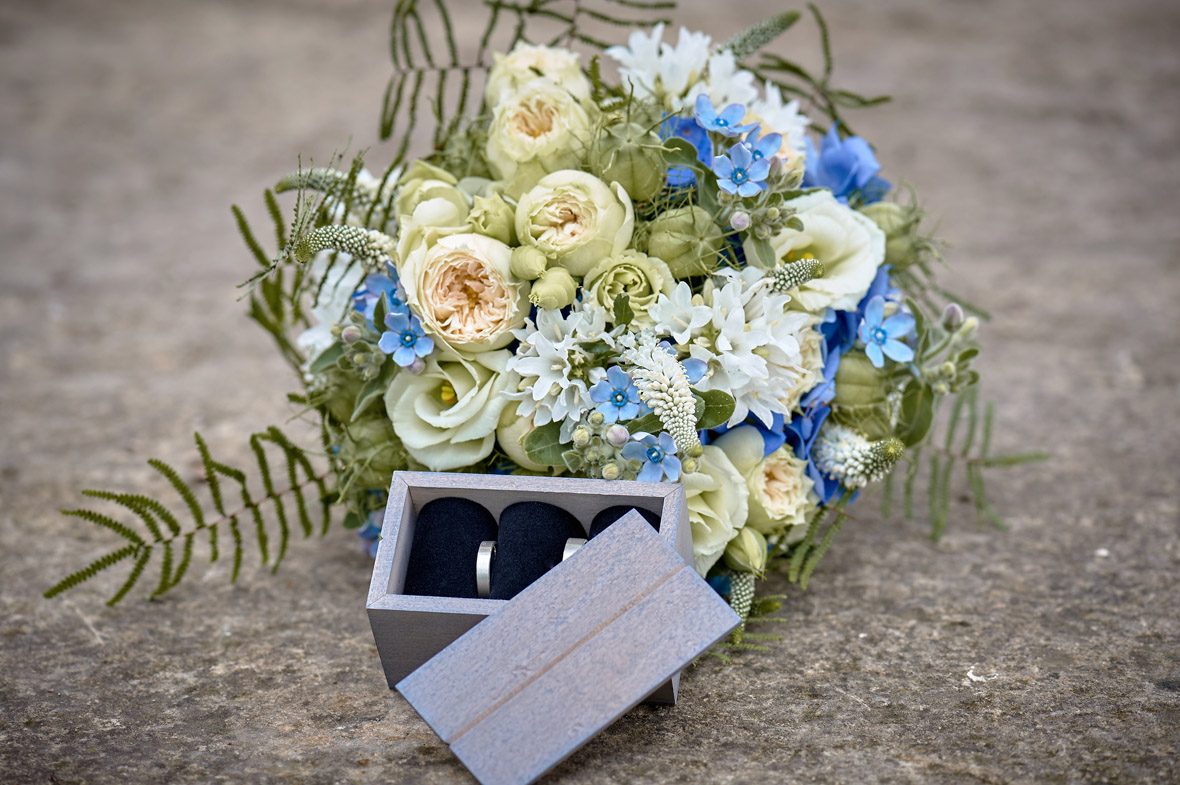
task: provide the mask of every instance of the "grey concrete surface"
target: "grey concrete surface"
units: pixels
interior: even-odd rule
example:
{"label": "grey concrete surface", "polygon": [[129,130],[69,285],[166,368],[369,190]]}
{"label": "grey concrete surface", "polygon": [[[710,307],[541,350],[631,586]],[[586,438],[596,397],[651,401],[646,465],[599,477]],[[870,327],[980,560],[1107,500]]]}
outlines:
{"label": "grey concrete surface", "polygon": [[[995,501],[1010,517],[1009,533],[977,530],[968,502],[956,500],[950,534],[937,546],[924,539],[924,522],[885,521],[865,503],[803,595],[793,591],[784,609],[783,641],[731,668],[709,663],[687,673],[677,709],[636,709],[549,775],[550,783],[1037,783],[1174,782],[1180,779],[1180,549],[1177,544],[1180,443],[1180,227],[1175,200],[1180,174],[1180,7],[1165,1],[1050,3],[833,0],[823,5],[834,28],[838,81],[861,92],[894,92],[894,104],[855,116],[857,130],[876,143],[889,176],[911,180],[942,218],[958,290],[997,312],[985,338],[986,396],[999,402],[997,448],[1052,450],[1052,462],[990,476]],[[143,461],[155,455],[194,471],[189,435],[199,427],[230,461],[246,458],[242,434],[290,416],[282,395],[294,384],[263,335],[245,319],[234,287],[252,268],[229,219],[231,201],[261,218],[260,190],[304,157],[374,143],[378,104],[387,74],[388,2],[4,2],[0,12],[0,783],[472,782],[471,778],[400,697],[386,690],[363,610],[369,564],[349,532],[297,545],[276,577],[249,565],[238,585],[228,585],[226,564],[202,567],[163,601],[101,605],[118,580],[112,575],[51,602],[39,593],[113,540],[54,511],[81,503],[81,487],[156,488]],[[723,38],[773,9],[770,2],[689,3],[683,20]],[[814,59],[812,31],[800,28],[782,46]]]}

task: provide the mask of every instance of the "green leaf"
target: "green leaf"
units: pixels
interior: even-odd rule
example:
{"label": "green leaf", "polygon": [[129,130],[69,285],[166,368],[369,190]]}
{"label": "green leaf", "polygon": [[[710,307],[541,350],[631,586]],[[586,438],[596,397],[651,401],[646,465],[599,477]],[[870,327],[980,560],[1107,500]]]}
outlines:
{"label": "green leaf", "polygon": [[340,358],[344,355],[345,347],[343,343],[337,342],[320,354],[316,358],[309,366],[309,373],[313,375],[317,375],[326,371],[335,365]]}
{"label": "green leaf", "polygon": [[688,140],[677,137],[673,137],[663,142],[663,156],[665,163],[669,166],[682,166],[694,169],[701,169],[702,165],[698,157],[698,151]]}
{"label": "green leaf", "polygon": [[350,510],[343,519],[342,524],[342,528],[351,530],[360,528],[363,525],[364,521],[354,510]]}
{"label": "green leaf", "polygon": [[777,256],[769,240],[757,238],[752,234],[748,234],[743,243],[743,249],[748,260],[757,260],[758,265],[767,269],[773,268],[777,263]]}
{"label": "green leaf", "polygon": [[598,340],[579,345],[579,348],[583,351],[590,354],[604,354],[612,351],[612,347],[604,340]]}
{"label": "green leaf", "polygon": [[560,423],[553,422],[533,429],[524,439],[522,444],[529,460],[539,465],[554,466],[565,466],[563,455],[566,449],[560,438]]}
{"label": "green leaf", "polygon": [[374,313],[372,321],[374,327],[378,333],[382,332],[385,328],[385,321],[388,310],[388,304],[386,294],[382,293],[374,307]]}
{"label": "green leaf", "polygon": [[663,430],[663,423],[654,412],[651,412],[641,417],[628,421],[626,425],[630,433],[634,434],[638,432],[658,433]]}
{"label": "green leaf", "polygon": [[382,366],[380,374],[375,378],[365,383],[358,392],[350,422],[355,422],[377,401],[381,399],[388,388],[397,368],[396,364],[387,358]]}
{"label": "green leaf", "polygon": [[894,434],[908,447],[919,444],[929,432],[934,420],[934,411],[935,395],[930,385],[922,382],[915,381],[908,384],[902,397],[900,417]]}
{"label": "green leaf", "polygon": [[[715,428],[728,421],[732,415],[735,408],[735,399],[727,393],[721,390],[712,390],[700,392],[694,390],[694,396],[698,401],[697,428],[702,429]],[[705,405],[701,411],[700,401]]]}
{"label": "green leaf", "polygon": [[619,326],[626,326],[634,319],[634,312],[629,303],[629,295],[623,294],[615,298],[613,305],[613,309],[614,323]]}
{"label": "green leaf", "polygon": [[982,462],[985,467],[1009,467],[1022,465],[1030,463],[1046,461],[1051,458],[1051,454],[1043,451],[1036,451],[1032,452],[1008,454],[989,457]]}

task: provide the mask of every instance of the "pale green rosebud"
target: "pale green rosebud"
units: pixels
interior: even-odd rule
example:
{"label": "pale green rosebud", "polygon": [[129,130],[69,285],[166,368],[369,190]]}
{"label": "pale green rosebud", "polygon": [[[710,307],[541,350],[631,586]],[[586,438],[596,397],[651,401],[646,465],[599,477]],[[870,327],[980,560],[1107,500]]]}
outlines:
{"label": "pale green rosebud", "polygon": [[919,245],[915,232],[921,217],[921,211],[912,206],[907,207],[896,203],[881,201],[860,208],[860,212],[873,220],[886,235],[886,244],[885,263],[892,265],[898,270],[903,269],[914,262]]}
{"label": "pale green rosebud", "polygon": [[591,434],[587,428],[580,426],[573,431],[572,438],[572,443],[574,447],[580,449],[585,447],[590,443]]}
{"label": "pale green rosebud", "polygon": [[602,134],[592,148],[589,158],[591,171],[606,183],[616,182],[623,187],[634,202],[648,201],[656,197],[662,189],[666,178],[666,172],[659,138],[636,123],[624,123],[612,127]]}
{"label": "pale green rosebud", "polygon": [[956,375],[957,369],[956,365],[952,362],[947,361],[941,364],[939,368],[939,371],[941,375],[947,378],[952,378]]}
{"label": "pale green rosebud", "polygon": [[870,407],[885,404],[887,392],[885,379],[880,369],[874,367],[871,360],[861,351],[849,351],[842,357],[836,372],[835,383],[836,395],[834,401],[835,405],[844,408]]}
{"label": "pale green rosebud", "polygon": [[694,205],[665,211],[655,218],[647,227],[647,253],[664,261],[676,279],[705,274],[715,266],[717,256],[724,243],[721,230],[713,220],[709,211]]}
{"label": "pale green rosebud", "polygon": [[394,203],[397,214],[403,216],[411,216],[417,206],[430,199],[443,199],[452,206],[461,223],[469,208],[467,196],[457,187],[457,181],[454,176],[442,169],[419,160],[414,162],[409,169],[398,181],[398,190]]}
{"label": "pale green rosebud", "polygon": [[590,413],[587,419],[591,425],[600,426],[605,422],[605,416],[599,411],[595,410]]}
{"label": "pale green rosebud", "polygon": [[616,462],[609,462],[602,467],[601,474],[602,478],[608,480],[617,480],[621,474],[621,468]]}
{"label": "pale green rosebud", "polygon": [[724,555],[726,563],[731,569],[741,572],[749,572],[758,575],[762,574],[766,565],[768,552],[766,539],[760,532],[750,527],[742,527],[734,539],[730,540],[725,550]]}
{"label": "pale green rosebud", "polygon": [[476,232],[498,240],[508,245],[514,245],[516,241],[515,234],[515,210],[500,195],[494,194],[490,196],[474,196],[473,205],[467,219],[468,223]]}
{"label": "pale green rosebud", "polygon": [[358,488],[385,488],[393,471],[398,468],[396,460],[400,447],[400,442],[393,431],[392,424],[384,415],[363,418],[358,422],[350,424],[342,435],[339,445],[338,459],[346,471],[355,470],[357,474],[354,483]]}
{"label": "pale green rosebud", "polygon": [[536,280],[546,269],[548,260],[544,253],[532,246],[523,246],[513,249],[511,257],[510,270],[513,276],[521,280]]}
{"label": "pale green rosebud", "polygon": [[689,456],[682,459],[681,463],[682,467],[682,474],[691,474],[696,472],[699,468],[699,462],[698,458]]}
{"label": "pale green rosebud", "polygon": [[540,308],[550,310],[561,309],[574,302],[578,285],[565,267],[554,267],[546,270],[534,281],[529,297],[530,302]]}

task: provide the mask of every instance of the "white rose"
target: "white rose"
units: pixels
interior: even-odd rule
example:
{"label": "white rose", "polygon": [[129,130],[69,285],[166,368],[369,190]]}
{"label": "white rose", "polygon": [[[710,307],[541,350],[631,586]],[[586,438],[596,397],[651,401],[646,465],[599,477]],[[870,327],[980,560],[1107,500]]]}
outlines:
{"label": "white rose", "polygon": [[398,270],[410,307],[420,318],[427,331],[460,356],[468,357],[504,347],[512,341],[511,330],[521,327],[528,312],[528,285],[514,278],[510,272],[511,249],[499,240],[472,233],[443,235],[431,228],[414,232],[415,226],[403,224],[404,236],[421,235],[417,244],[399,244]]}
{"label": "white rose", "polygon": [[[492,120],[489,128],[486,155],[493,173],[502,181],[526,180],[530,182],[516,182],[507,189],[513,196],[531,184],[532,177],[559,170],[578,167],[585,160],[592,134],[590,117],[571,94],[548,79],[536,79],[513,91],[494,107]],[[524,172],[528,177],[517,177],[519,168],[528,165]]]}
{"label": "white rose", "polygon": [[469,466],[487,457],[493,450],[497,425],[501,412],[509,402],[501,393],[515,382],[515,375],[505,370],[510,352],[503,350],[479,354],[471,361],[429,359],[423,373],[416,375],[403,370],[396,374],[384,396],[384,402],[394,430],[412,457],[433,471],[449,471]]}
{"label": "white rose", "polygon": [[745,524],[748,512],[747,492],[744,479],[724,452],[715,445],[704,446],[697,471],[682,475],[682,482],[686,490],[688,511],[692,530],[695,570],[704,577],[722,555],[728,543]]}
{"label": "white rose", "polygon": [[599,179],[585,172],[567,170],[554,172],[545,176],[519,200],[515,216],[517,237],[522,244],[535,247],[575,276],[584,276],[600,261],[617,255],[630,246],[635,224],[632,202],[626,192],[616,183],[612,189]]}
{"label": "white rose", "polygon": [[567,49],[531,45],[522,41],[517,43],[511,52],[506,55],[499,53],[493,54],[494,64],[490,71],[485,89],[485,95],[489,106],[495,106],[505,97],[523,85],[536,79],[538,75],[545,77],[580,101],[589,99],[591,84],[582,71],[578,55]]}
{"label": "white rose", "polygon": [[802,231],[786,228],[772,238],[771,243],[778,258],[809,253],[824,265],[825,274],[802,285],[792,292],[791,306],[819,315],[828,307],[838,310],[854,310],[867,291],[884,259],[886,236],[873,221],[837,201],[830,191],[820,190],[786,202],[786,206],[795,208],[804,226]]}
{"label": "white rose", "polygon": [[745,524],[766,535],[786,534],[790,542],[793,535],[803,536],[811,514],[818,504],[818,497],[813,488],[813,481],[806,475],[806,461],[799,459],[789,447],[781,447],[764,458],[764,440],[754,426],[744,425],[733,429],[722,435],[713,444],[724,452],[744,479],[744,484],[748,494],[749,513]]}

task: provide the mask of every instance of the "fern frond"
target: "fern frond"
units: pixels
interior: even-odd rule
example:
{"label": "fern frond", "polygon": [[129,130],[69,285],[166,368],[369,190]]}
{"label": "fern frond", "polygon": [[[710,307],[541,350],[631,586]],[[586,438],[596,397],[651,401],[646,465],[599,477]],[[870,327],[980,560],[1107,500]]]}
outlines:
{"label": "fern frond", "polygon": [[[154,555],[159,553],[157,583],[149,597],[156,598],[180,583],[191,566],[196,534],[208,531],[211,563],[220,558],[219,531],[228,528],[232,541],[232,582],[239,576],[245,548],[239,518],[248,514],[253,522],[255,537],[264,565],[270,561],[268,527],[263,512],[268,506],[274,508],[273,517],[278,520],[280,544],[272,562],[275,570],[285,555],[291,530],[283,498],[294,495],[303,536],[310,537],[315,529],[307,512],[306,490],[310,487],[318,493],[324,516],[321,532],[326,532],[330,521],[330,496],[325,480],[330,471],[317,472],[306,452],[291,442],[277,427],[250,436],[250,446],[263,492],[257,496],[251,489],[247,472],[215,460],[201,434],[193,434],[215,518],[209,515],[193,487],[170,465],[154,458],[148,463],[165,479],[179,497],[188,514],[183,517],[162,502],[144,494],[92,490],[83,492],[87,497],[112,503],[135,515],[150,535],[151,543],[133,527],[99,511],[86,509],[62,510],[63,514],[85,520],[120,535],[128,544],[97,559],[53,585],[44,595],[48,598],[75,587],[120,562],[135,556],[135,562],[123,585],[108,602],[114,605],[140,581]],[[272,445],[286,460],[290,487],[276,489],[266,445]],[[228,511],[221,483],[225,478],[237,484],[243,505],[239,509]]]}

